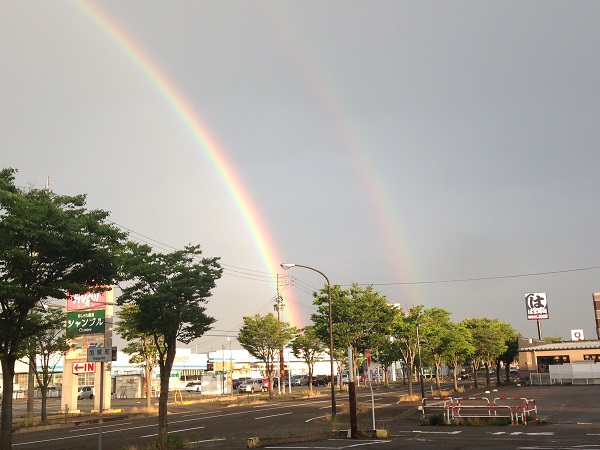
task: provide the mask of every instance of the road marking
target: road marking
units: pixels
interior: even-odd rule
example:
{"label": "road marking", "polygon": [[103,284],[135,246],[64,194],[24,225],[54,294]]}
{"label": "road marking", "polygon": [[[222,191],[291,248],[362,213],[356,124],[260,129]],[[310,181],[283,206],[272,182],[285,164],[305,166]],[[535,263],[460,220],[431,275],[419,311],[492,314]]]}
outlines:
{"label": "road marking", "polygon": [[[57,441],[71,439],[76,439],[81,437],[90,436],[95,436],[99,434],[96,432],[94,433],[81,434],[76,436],[68,436],[56,438],[34,441],[19,443],[13,443],[12,446],[26,445],[42,443],[47,442]],[[118,432],[136,429],[147,427],[156,427],[158,424],[153,424],[151,425],[144,425],[133,427],[126,428],[115,430],[103,431],[103,434],[113,433]]]}
{"label": "road marking", "polygon": [[[201,427],[196,427],[185,429],[175,430],[171,430],[171,432],[180,432],[193,430],[206,428],[203,426],[199,426]],[[158,432],[157,434],[154,434],[142,436],[139,438],[146,438],[151,437],[158,436]]]}
{"label": "road marking", "polygon": [[445,434],[454,435],[462,433],[463,432],[459,430],[457,431],[448,432],[434,431],[422,431],[415,430],[411,431],[414,433],[429,434]]}
{"label": "road marking", "polygon": [[505,435],[516,436],[520,435],[535,436],[552,436],[556,433],[552,432],[488,432],[489,434],[494,435]]}
{"label": "road marking", "polygon": [[215,410],[217,411],[207,412],[198,413],[190,414],[182,414],[181,417],[192,417],[206,415],[210,414],[219,413],[222,411],[220,410]]}
{"label": "road marking", "polygon": [[[328,445],[328,446],[287,446],[267,447],[263,447],[269,449],[269,448],[286,449],[320,449],[337,450],[344,449],[361,447],[386,443],[392,442],[388,440],[378,440],[376,441],[364,441],[347,445],[335,446]],[[329,439],[328,442],[348,442],[348,439]]]}
{"label": "road marking", "polygon": [[266,416],[258,417],[253,418],[256,420],[260,420],[262,419],[274,417],[288,415],[292,414],[292,412],[285,412],[287,413],[275,414]]}
{"label": "road marking", "polygon": [[[69,430],[70,433],[74,432],[78,433],[82,431],[85,431],[98,430],[98,426],[94,427],[86,428],[79,428],[75,430]],[[124,423],[107,425],[103,424],[103,428],[113,427],[132,424],[132,422],[126,422]]]}

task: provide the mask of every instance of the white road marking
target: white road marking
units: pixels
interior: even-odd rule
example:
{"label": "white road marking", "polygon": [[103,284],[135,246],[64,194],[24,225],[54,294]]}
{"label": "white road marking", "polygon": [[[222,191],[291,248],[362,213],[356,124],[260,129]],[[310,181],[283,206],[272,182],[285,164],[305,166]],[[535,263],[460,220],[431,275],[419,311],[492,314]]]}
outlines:
{"label": "white road marking", "polygon": [[434,431],[422,431],[415,430],[411,431],[414,433],[429,434],[445,434],[454,435],[462,433],[463,432],[459,430],[457,431],[448,432]]}
{"label": "white road marking", "polygon": [[[206,427],[202,426],[200,427],[195,427],[186,429],[176,430],[172,430],[171,433],[174,432],[190,431],[191,430],[202,429]],[[141,438],[144,438],[158,436],[158,434],[153,434],[149,435],[141,436]]]}
{"label": "white road marking", "polygon": [[[70,433],[74,432],[78,433],[82,431],[85,431],[98,430],[98,426],[94,427],[86,428],[80,428],[73,430],[69,430]],[[128,422],[124,423],[107,425],[103,422],[103,428],[113,427],[132,424],[132,422]]]}
{"label": "white road marking", "polygon": [[266,416],[258,417],[253,418],[256,420],[260,420],[262,419],[274,417],[288,415],[292,414],[292,412],[285,412],[287,413],[275,414]]}

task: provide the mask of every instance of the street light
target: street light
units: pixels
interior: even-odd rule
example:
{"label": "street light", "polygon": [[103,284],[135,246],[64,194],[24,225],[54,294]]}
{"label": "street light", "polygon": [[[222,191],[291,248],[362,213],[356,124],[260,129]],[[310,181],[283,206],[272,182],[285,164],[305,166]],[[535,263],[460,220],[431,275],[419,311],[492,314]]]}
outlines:
{"label": "street light", "polygon": [[286,263],[282,263],[281,266],[283,269],[287,270],[293,267],[299,267],[311,270],[317,272],[325,278],[327,284],[328,294],[329,330],[329,343],[330,361],[331,383],[331,405],[332,417],[336,416],[335,384],[334,361],[333,329],[332,312],[332,302],[330,281],[324,273],[314,268],[305,265]]}
{"label": "street light", "polygon": [[418,350],[419,366],[419,371],[420,385],[422,397],[422,399],[425,398],[424,385],[424,380],[421,355],[421,348],[419,336],[419,327],[423,324],[417,323],[416,328],[416,334]]}

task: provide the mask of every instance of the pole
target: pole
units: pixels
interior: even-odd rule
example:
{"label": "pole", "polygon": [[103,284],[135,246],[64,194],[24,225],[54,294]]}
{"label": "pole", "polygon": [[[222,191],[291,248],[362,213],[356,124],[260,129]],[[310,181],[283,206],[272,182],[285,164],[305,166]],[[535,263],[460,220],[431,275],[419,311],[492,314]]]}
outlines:
{"label": "pole", "polygon": [[104,404],[103,406],[104,386],[104,362],[100,362],[100,389],[99,396],[100,394],[99,403],[99,427],[98,446],[98,450],[102,450],[102,430],[103,414],[103,410]]}
{"label": "pole", "polygon": [[298,264],[286,264],[284,263],[280,266],[286,270],[292,267],[300,267],[308,269],[318,273],[324,277],[326,281],[328,294],[329,329],[329,347],[330,359],[331,393],[331,405],[332,417],[336,416],[335,382],[334,361],[334,350],[333,331],[332,308],[331,286],[328,277],[322,272],[312,267]]}
{"label": "pole", "polygon": [[[281,393],[282,387],[281,385],[283,381],[283,393],[285,393],[285,377],[284,354],[284,350],[283,345],[279,350],[279,390]],[[281,309],[282,311],[283,305],[282,298],[279,292],[279,274],[277,274],[276,288],[277,292],[277,315],[279,323],[280,329],[282,331]]]}
{"label": "pole", "polygon": [[353,360],[353,354],[352,347],[348,345],[348,354],[349,376],[349,383],[348,387],[349,397],[350,419],[351,426],[350,431],[350,438],[358,438],[357,415],[356,381],[355,383]]}
{"label": "pole", "polygon": [[419,365],[419,371],[420,385],[422,397],[422,399],[425,398],[423,374],[423,372],[421,354],[421,349],[419,337],[419,324],[417,324],[416,331],[418,349]]}
{"label": "pole", "polygon": [[539,340],[542,340],[541,323],[539,319],[537,321],[538,336]]}

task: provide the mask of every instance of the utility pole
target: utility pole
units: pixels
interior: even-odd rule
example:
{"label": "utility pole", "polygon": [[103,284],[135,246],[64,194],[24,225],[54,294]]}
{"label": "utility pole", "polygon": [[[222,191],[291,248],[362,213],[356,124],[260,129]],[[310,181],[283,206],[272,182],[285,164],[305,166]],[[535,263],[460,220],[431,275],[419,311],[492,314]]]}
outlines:
{"label": "utility pole", "polygon": [[[285,377],[284,354],[284,349],[282,346],[280,349],[279,360],[280,364],[279,371],[280,375],[279,380],[280,388],[283,393],[285,393]],[[281,311],[282,311],[284,307],[283,298],[280,294],[279,289],[279,274],[277,274],[276,291],[277,289],[277,302],[275,306],[277,313],[278,320],[280,325],[280,329],[282,329]],[[291,385],[290,388],[291,391]]]}

